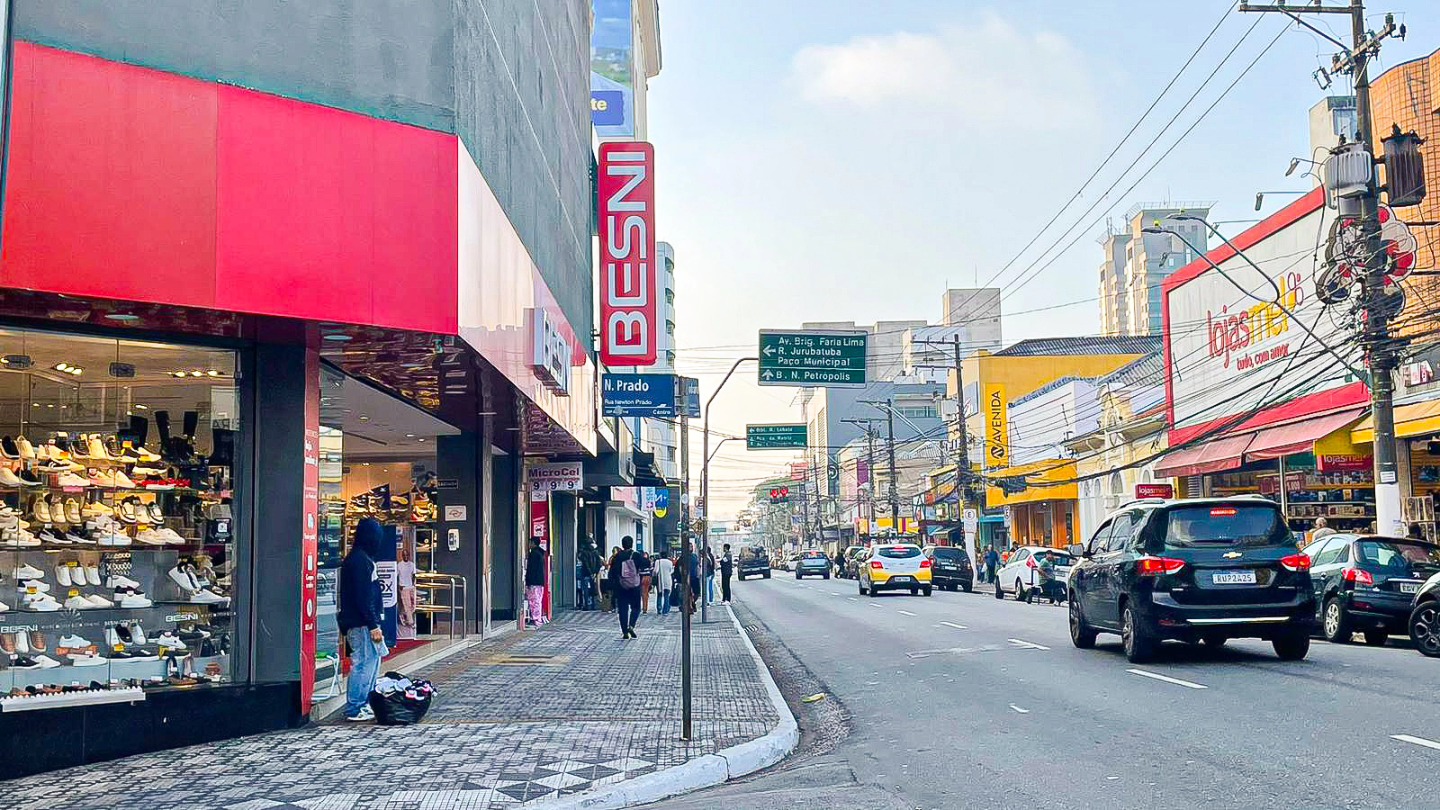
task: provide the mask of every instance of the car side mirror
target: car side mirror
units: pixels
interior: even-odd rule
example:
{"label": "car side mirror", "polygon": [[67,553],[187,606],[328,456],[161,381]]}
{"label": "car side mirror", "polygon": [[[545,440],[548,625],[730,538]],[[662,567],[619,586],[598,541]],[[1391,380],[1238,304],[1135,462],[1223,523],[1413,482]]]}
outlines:
{"label": "car side mirror", "polygon": [[1067,548],[1067,552],[1073,556],[1082,557],[1088,557],[1089,555],[1083,544],[1070,544]]}

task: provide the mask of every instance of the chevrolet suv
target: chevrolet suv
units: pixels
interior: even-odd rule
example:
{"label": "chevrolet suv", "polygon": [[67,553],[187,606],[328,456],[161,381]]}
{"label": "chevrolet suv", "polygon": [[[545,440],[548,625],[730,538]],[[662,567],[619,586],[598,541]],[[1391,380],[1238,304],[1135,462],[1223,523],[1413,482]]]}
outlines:
{"label": "chevrolet suv", "polygon": [[1120,634],[1127,659],[1138,664],[1151,659],[1166,638],[1217,646],[1232,638],[1268,639],[1281,660],[1300,660],[1307,656],[1317,609],[1310,574],[1311,558],[1298,551],[1277,504],[1258,497],[1189,500],[1149,500],[1128,505],[1109,517],[1087,544],[1070,546],[1079,560],[1070,573],[1069,625],[1073,644],[1080,648],[1092,648],[1099,632]]}

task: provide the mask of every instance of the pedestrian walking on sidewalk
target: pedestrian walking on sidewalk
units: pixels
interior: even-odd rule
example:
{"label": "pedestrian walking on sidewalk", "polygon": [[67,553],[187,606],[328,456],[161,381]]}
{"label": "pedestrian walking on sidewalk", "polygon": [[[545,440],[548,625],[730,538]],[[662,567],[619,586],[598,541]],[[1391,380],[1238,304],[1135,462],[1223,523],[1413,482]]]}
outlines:
{"label": "pedestrian walking on sidewalk", "polygon": [[525,589],[531,626],[536,627],[546,624],[547,618],[544,614],[544,598],[546,586],[548,563],[548,556],[542,547],[540,537],[532,536],[529,540],[529,548],[526,556],[525,579]]}
{"label": "pedestrian walking on sidewalk", "polygon": [[701,579],[699,555],[692,540],[689,550],[686,555],[685,566],[688,575],[685,584],[686,609],[690,614],[694,615],[701,585]]}
{"label": "pedestrian walking on sidewalk", "polygon": [[578,557],[584,572],[580,587],[583,595],[582,610],[593,611],[598,608],[598,580],[604,566],[604,562],[594,543],[593,539],[586,537],[581,542],[581,548]]}
{"label": "pedestrian walking on sidewalk", "polygon": [[657,614],[662,616],[670,614],[671,600],[675,567],[673,561],[667,556],[662,555],[656,560],[654,568],[654,583],[657,594]]}
{"label": "pedestrian walking on sidewalk", "polygon": [[622,538],[622,549],[613,557],[609,569],[610,586],[614,595],[623,638],[630,639],[636,638],[635,625],[640,613],[641,579],[633,537],[627,535]]}
{"label": "pedestrian walking on sidewalk", "polygon": [[703,560],[707,604],[713,604],[715,601],[715,585],[716,561],[714,554],[707,545],[704,551],[704,562]]}
{"label": "pedestrian walking on sidewalk", "polygon": [[648,613],[654,573],[652,558],[642,550],[635,550],[635,556],[641,579],[641,613]]}
{"label": "pedestrian walking on sidewalk", "polygon": [[998,565],[1001,558],[993,546],[988,548],[984,556],[984,570],[985,582],[994,582]]}
{"label": "pedestrian walking on sidewalk", "polygon": [[604,574],[601,578],[600,588],[601,592],[601,610],[605,613],[611,612],[615,607],[615,595],[614,586],[609,573],[616,557],[620,551],[620,547],[616,545],[604,563]]}
{"label": "pedestrian walking on sidewalk", "polygon": [[719,563],[721,575],[721,583],[722,603],[727,604],[731,603],[731,579],[734,568],[734,560],[731,545],[727,543],[723,545],[722,553]]}
{"label": "pedestrian walking on sidewalk", "polygon": [[389,653],[380,624],[383,614],[381,587],[375,565],[384,531],[380,523],[372,518],[364,518],[356,526],[351,547],[341,566],[339,588],[338,630],[346,639],[351,663],[345,711],[346,719],[353,721],[363,721],[375,719],[367,701],[379,675],[380,661]]}

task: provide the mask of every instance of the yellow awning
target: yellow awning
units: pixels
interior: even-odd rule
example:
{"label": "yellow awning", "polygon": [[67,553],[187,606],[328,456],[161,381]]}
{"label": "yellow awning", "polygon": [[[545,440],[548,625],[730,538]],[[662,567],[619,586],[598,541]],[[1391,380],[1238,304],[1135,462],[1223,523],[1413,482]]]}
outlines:
{"label": "yellow awning", "polygon": [[[1397,438],[1415,438],[1440,432],[1440,399],[1399,406],[1395,408],[1395,424]],[[1373,444],[1374,432],[1373,417],[1367,417],[1351,430],[1351,440],[1357,444]]]}
{"label": "yellow awning", "polygon": [[1013,467],[987,470],[986,475],[990,478],[1025,478],[1027,489],[1012,495],[1006,493],[998,487],[986,485],[986,504],[989,508],[1053,500],[1078,500],[1078,485],[1075,481],[1077,472],[1075,460],[1048,459]]}

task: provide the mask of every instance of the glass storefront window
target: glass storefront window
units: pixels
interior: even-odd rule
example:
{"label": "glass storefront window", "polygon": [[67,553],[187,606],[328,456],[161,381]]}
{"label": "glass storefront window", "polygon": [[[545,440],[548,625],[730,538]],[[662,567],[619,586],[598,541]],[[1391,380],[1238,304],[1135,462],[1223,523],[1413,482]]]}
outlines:
{"label": "glass storefront window", "polygon": [[233,351],[15,329],[0,329],[0,576],[0,701],[42,701],[36,705],[133,700],[135,690],[194,686],[232,681],[232,568],[235,562],[232,473],[240,424],[236,383],[237,357]]}

